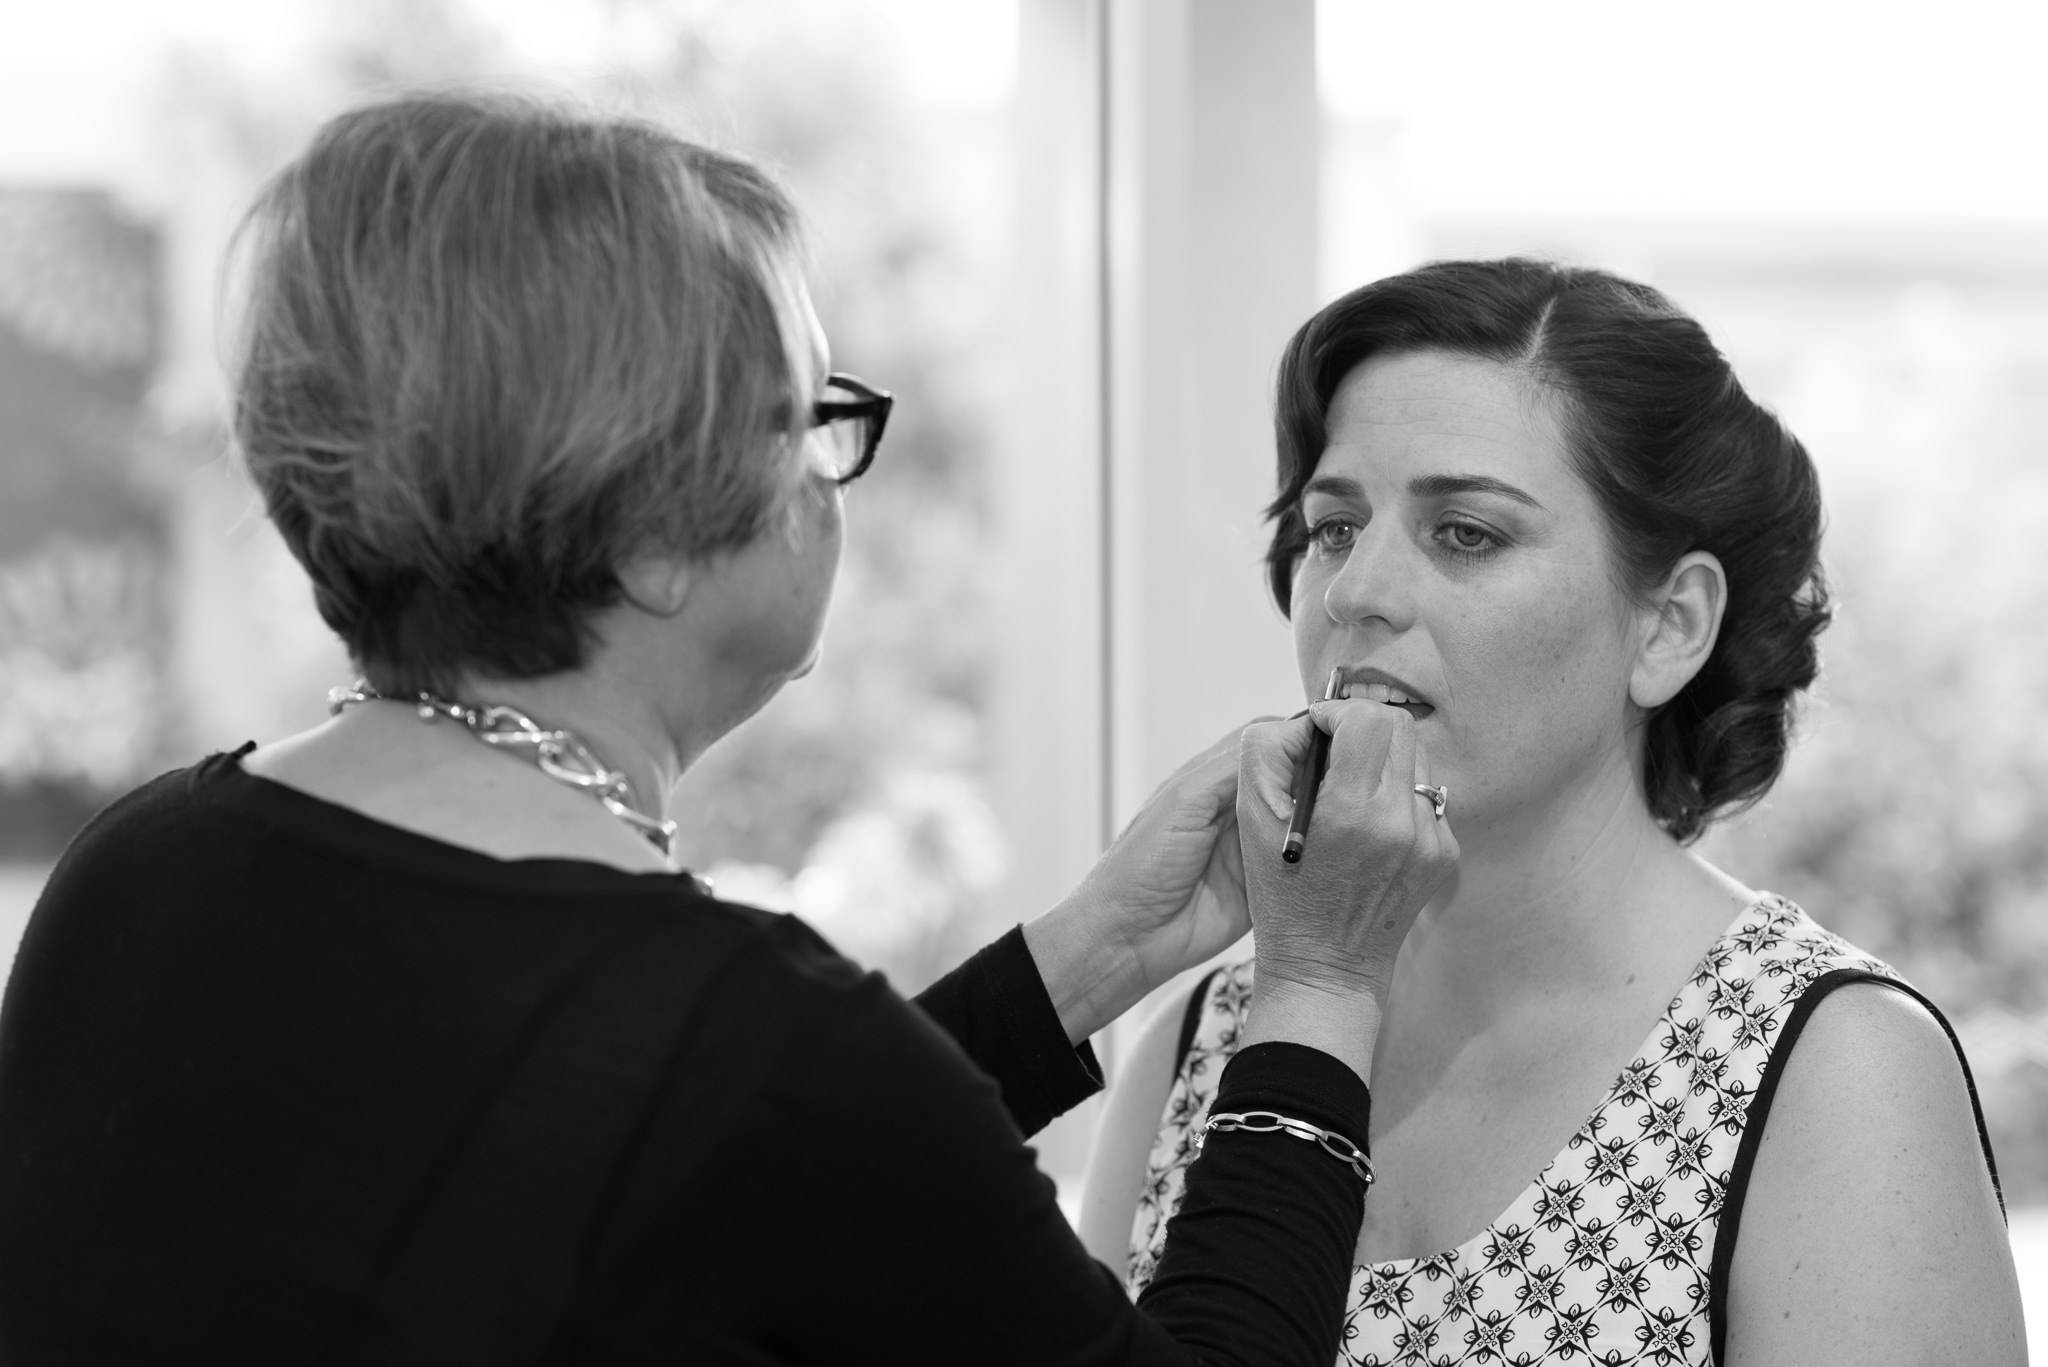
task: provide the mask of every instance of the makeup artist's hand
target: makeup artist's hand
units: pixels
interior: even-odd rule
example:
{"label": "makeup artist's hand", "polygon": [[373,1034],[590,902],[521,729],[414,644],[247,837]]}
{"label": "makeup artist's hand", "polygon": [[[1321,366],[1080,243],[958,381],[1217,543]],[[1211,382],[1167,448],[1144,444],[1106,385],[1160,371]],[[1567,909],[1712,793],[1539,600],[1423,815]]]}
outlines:
{"label": "makeup artist's hand", "polygon": [[1026,938],[1070,1039],[1077,1042],[1108,1024],[1153,988],[1222,951],[1246,933],[1250,924],[1236,824],[1240,731],[1234,731],[1192,759],[1159,787],[1072,895],[1024,929]]}
{"label": "makeup artist's hand", "polygon": [[[1249,901],[1258,947],[1254,997],[1244,1042],[1284,1038],[1326,1049],[1369,1076],[1371,1045],[1400,944],[1418,913],[1454,866],[1459,849],[1453,832],[1414,786],[1431,782],[1427,754],[1417,739],[1414,719],[1401,708],[1363,699],[1316,702],[1307,716],[1249,727],[1244,734],[1237,809]],[[1318,727],[1330,733],[1329,761],[1300,863],[1288,864],[1280,856],[1293,803],[1290,790],[1295,769]]]}

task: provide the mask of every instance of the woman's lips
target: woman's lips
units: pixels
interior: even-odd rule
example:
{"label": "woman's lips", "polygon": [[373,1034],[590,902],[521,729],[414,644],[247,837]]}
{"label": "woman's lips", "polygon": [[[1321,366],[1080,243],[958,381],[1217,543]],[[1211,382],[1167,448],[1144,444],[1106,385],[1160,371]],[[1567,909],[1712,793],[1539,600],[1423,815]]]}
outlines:
{"label": "woman's lips", "polygon": [[1415,698],[1399,686],[1379,681],[1357,681],[1345,686],[1342,696],[1401,707],[1418,721],[1432,714],[1434,710],[1432,705]]}

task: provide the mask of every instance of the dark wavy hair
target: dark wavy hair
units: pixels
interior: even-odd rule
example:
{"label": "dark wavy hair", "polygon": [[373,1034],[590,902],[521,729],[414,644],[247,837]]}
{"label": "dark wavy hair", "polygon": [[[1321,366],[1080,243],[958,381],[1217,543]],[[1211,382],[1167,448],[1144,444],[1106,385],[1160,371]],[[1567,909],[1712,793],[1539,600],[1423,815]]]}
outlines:
{"label": "dark wavy hair", "polygon": [[1817,637],[1830,620],[1829,591],[1818,559],[1823,517],[1817,474],[1805,450],[1777,418],[1749,397],[1703,329],[1656,290],[1601,271],[1515,259],[1439,262],[1359,288],[1325,307],[1296,332],[1283,354],[1277,388],[1278,493],[1266,514],[1275,527],[1267,558],[1271,588],[1283,614],[1289,611],[1294,572],[1309,543],[1299,499],[1328,441],[1324,418],[1338,386],[1358,365],[1375,356],[1440,351],[1499,362],[1525,374],[1558,404],[1574,466],[1602,507],[1625,592],[1646,593],[1688,552],[1712,552],[1727,574],[1727,600],[1719,637],[1700,673],[1646,720],[1643,782],[1653,817],[1681,842],[1697,838],[1710,822],[1753,805],[1777,779],[1789,747],[1795,700],[1819,672]]}
{"label": "dark wavy hair", "polygon": [[620,599],[616,565],[652,546],[702,559],[744,545],[789,513],[800,482],[795,419],[809,412],[810,342],[799,304],[802,232],[790,198],[758,167],[649,125],[512,96],[432,92],[342,113],[264,188],[236,240],[247,295],[234,380],[234,428],[239,450],[285,542],[311,575],[318,609],[379,689],[446,692],[467,672],[522,679],[576,668],[584,661],[593,614]]}

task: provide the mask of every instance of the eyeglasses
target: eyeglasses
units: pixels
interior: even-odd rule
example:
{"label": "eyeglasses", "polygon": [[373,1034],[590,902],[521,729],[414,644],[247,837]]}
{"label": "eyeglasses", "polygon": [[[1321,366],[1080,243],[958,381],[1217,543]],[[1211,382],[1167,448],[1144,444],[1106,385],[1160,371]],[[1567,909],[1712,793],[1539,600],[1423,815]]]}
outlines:
{"label": "eyeglasses", "polygon": [[894,402],[892,395],[848,374],[831,373],[813,407],[811,426],[824,428],[831,460],[829,473],[842,487],[863,475],[872,463]]}

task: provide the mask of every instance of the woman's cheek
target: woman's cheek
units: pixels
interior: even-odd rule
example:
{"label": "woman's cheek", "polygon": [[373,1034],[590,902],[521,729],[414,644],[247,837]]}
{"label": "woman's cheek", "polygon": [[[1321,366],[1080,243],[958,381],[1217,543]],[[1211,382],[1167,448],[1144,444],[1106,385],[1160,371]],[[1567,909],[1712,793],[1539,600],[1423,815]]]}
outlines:
{"label": "woman's cheek", "polygon": [[1311,680],[1320,672],[1319,666],[1331,626],[1323,605],[1323,589],[1317,585],[1306,557],[1297,564],[1291,588],[1289,616],[1298,669],[1305,696],[1316,696]]}

